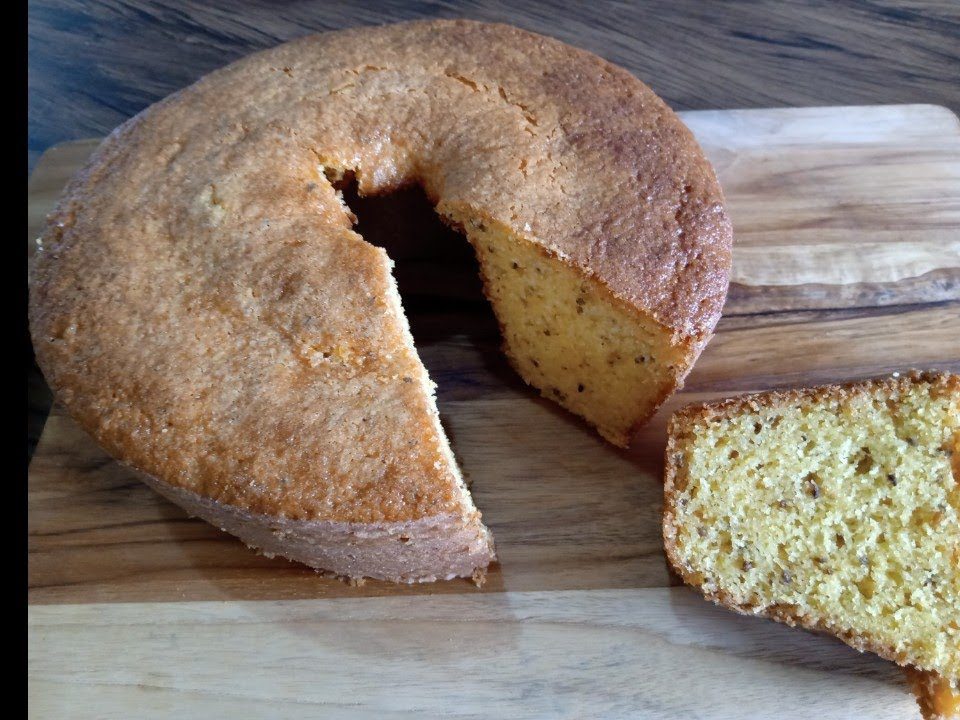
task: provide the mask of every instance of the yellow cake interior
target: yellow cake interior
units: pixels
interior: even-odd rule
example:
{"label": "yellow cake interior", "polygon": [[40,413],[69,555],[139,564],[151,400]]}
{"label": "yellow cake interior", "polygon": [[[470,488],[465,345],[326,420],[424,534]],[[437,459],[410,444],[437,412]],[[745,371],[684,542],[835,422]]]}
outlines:
{"label": "yellow cake interior", "polygon": [[917,381],[894,402],[880,389],[837,397],[740,410],[719,418],[695,420],[682,434],[671,461],[676,469],[674,498],[677,561],[689,570],[689,579],[708,593],[725,592],[725,602],[759,608],[780,605],[792,614],[821,620],[835,632],[851,631],[890,651],[897,659],[956,678],[960,675],[960,406],[957,391]]}
{"label": "yellow cake interior", "polygon": [[502,329],[504,349],[518,373],[541,394],[589,421],[608,440],[623,447],[629,444],[632,430],[673,387],[675,366],[681,360],[679,351],[670,344],[670,335],[662,326],[614,298],[598,281],[587,277],[535,243],[512,234],[508,229],[488,221],[460,216],[452,219],[462,226],[478,257],[486,293]]}

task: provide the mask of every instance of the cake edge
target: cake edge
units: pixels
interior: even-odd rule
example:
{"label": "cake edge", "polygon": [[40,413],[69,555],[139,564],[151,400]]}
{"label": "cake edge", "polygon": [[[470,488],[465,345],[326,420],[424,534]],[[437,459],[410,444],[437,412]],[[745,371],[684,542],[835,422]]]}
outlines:
{"label": "cake edge", "polygon": [[934,672],[922,671],[912,667],[907,667],[904,672],[913,691],[920,709],[921,716],[926,720],[947,720],[958,717],[960,712],[960,680],[952,682]]}
{"label": "cake edge", "polygon": [[253,513],[173,485],[135,469],[131,468],[147,486],[188,513],[238,538],[249,547],[268,557],[278,556],[351,581],[361,581],[367,578],[407,584],[453,579],[459,577],[472,578],[477,585],[482,585],[489,564],[497,559],[491,532],[481,523],[479,511],[463,517],[447,515],[393,523],[353,523],[324,520],[299,520]]}

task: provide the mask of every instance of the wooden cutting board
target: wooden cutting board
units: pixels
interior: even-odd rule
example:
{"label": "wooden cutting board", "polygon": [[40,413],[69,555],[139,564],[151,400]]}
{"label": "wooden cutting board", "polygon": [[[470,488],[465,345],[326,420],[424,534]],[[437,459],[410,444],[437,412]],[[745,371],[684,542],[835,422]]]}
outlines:
{"label": "wooden cutting board", "polygon": [[[463,580],[411,587],[372,582],[356,588],[283,560],[264,558],[150,492],[97,447],[59,408],[54,408],[29,470],[29,697],[35,717],[280,716],[294,714],[384,718],[409,713],[466,717],[680,717],[899,718],[920,716],[896,667],[835,641],[714,608],[669,575],[662,552],[659,526],[662,450],[668,413],[687,402],[755,390],[858,378],[911,367],[960,370],[960,122],[944,107],[898,106],[695,112],[683,114],[720,174],[737,234],[732,285],[723,320],[687,384],[625,452],[610,447],[580,422],[525,388],[497,352],[497,331],[488,307],[465,283],[448,281],[472,270],[463,256],[412,259],[402,286],[419,350],[439,388],[439,408],[483,516],[495,534],[500,560],[482,591]],[[55,147],[41,159],[29,184],[31,238],[35,237],[61,188],[97,144],[85,140]]]}

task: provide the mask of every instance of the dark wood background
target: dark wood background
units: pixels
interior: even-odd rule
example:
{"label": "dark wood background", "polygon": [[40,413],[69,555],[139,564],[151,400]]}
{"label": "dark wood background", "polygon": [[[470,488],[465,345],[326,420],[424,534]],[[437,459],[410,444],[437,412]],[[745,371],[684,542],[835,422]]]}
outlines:
{"label": "dark wood background", "polygon": [[[100,136],[156,100],[240,56],[312,32],[415,18],[459,17],[508,22],[584,47],[633,71],[677,110],[721,108],[908,103],[936,103],[960,112],[960,2],[807,1],[803,2],[708,2],[696,0],[656,0],[649,2],[567,2],[507,3],[487,1],[439,2],[403,0],[360,2],[220,0],[206,3],[168,0],[34,0],[28,10],[29,65],[28,170],[48,147],[66,140]],[[34,448],[49,407],[50,396],[28,352],[28,458]]]}

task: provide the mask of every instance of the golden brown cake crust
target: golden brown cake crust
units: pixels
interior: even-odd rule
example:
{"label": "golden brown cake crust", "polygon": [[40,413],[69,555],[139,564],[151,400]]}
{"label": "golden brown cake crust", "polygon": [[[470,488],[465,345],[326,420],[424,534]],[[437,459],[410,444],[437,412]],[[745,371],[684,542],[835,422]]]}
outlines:
{"label": "golden brown cake crust", "polygon": [[148,109],[107,138],[51,216],[32,272],[30,322],[38,362],[66,408],[109,452],[165,483],[247,512],[302,521],[405,523],[433,517],[462,516],[479,527],[479,516],[465,501],[394,293],[386,253],[360,239],[323,169],[353,169],[363,193],[383,192],[419,181],[439,209],[467,208],[504,224],[599,279],[619,298],[670,328],[678,345],[700,348],[719,318],[729,276],[731,231],[715,176],[687,129],[649,89],[626,72],[586,52],[505,25],[441,21],[349,30],[304,38],[236,62]]}
{"label": "golden brown cake crust", "polygon": [[734,415],[741,411],[794,406],[801,401],[836,400],[884,391],[894,398],[915,383],[926,382],[945,393],[960,393],[960,375],[940,372],[913,370],[891,376],[868,379],[841,384],[751,394],[714,402],[688,405],[673,414],[668,426],[668,440],[665,452],[665,472],[663,534],[665,554],[671,567],[687,584],[700,590],[708,600],[741,614],[769,618],[783,623],[833,635],[860,651],[869,651],[902,665],[909,661],[893,648],[881,644],[849,627],[836,626],[820,618],[798,613],[796,607],[742,603],[721,588],[714,592],[705,590],[679,556],[676,541],[677,529],[674,512],[679,482],[684,481],[675,460],[683,430],[698,422],[706,422]]}
{"label": "golden brown cake crust", "polygon": [[956,681],[952,682],[932,672],[920,671],[908,666],[905,672],[915,694],[922,716],[926,720],[950,720],[960,717],[960,684]]}

